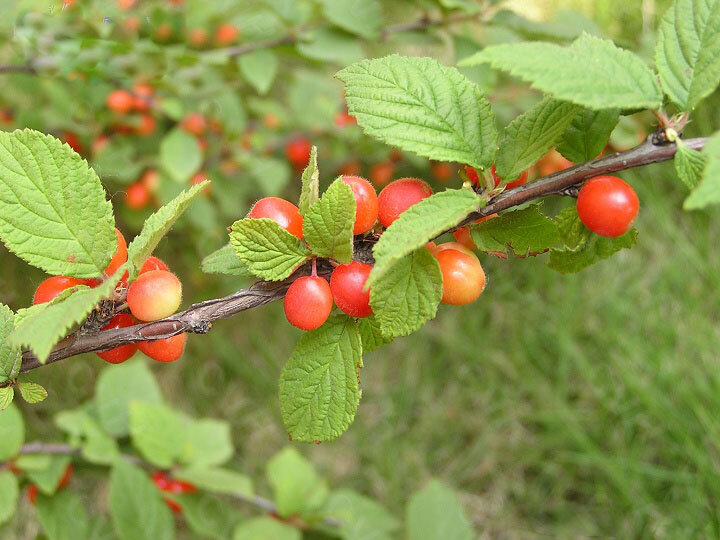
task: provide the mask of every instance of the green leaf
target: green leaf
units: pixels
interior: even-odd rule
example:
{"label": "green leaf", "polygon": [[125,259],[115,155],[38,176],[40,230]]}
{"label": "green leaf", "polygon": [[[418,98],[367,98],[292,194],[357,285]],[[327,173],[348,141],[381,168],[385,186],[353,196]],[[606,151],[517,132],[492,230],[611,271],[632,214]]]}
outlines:
{"label": "green leaf", "polygon": [[332,28],[316,28],[304,33],[301,40],[297,42],[296,46],[299,53],[310,59],[336,63],[344,65],[360,60],[366,55],[358,38],[343,31]]}
{"label": "green leaf", "polygon": [[105,368],[99,376],[96,387],[95,403],[100,423],[105,432],[116,437],[123,437],[129,434],[129,408],[132,401],[153,404],[163,403],[163,399],[156,381],[146,363],[138,359],[129,361],[122,364]]}
{"label": "green leaf", "polygon": [[296,528],[285,524],[269,517],[256,517],[241,523],[234,529],[233,540],[266,540],[270,539],[277,540],[301,540],[302,536],[300,531]]}
{"label": "green leaf", "polygon": [[92,161],[92,168],[105,182],[110,181],[124,185],[129,185],[136,181],[142,170],[144,165],[142,160],[137,157],[137,146],[127,137],[112,137],[98,154],[94,155]]}
{"label": "green leaf", "polygon": [[362,366],[360,335],[355,321],[346,316],[331,316],[323,326],[302,336],[280,376],[280,405],[284,424],[293,440],[304,442],[329,441],[341,436],[353,421],[360,399],[359,370]]}
{"label": "green leaf", "polygon": [[353,252],[353,232],[356,210],[356,204],[352,189],[338,177],[329,187],[319,200],[315,202],[309,207],[304,216],[303,227],[304,238],[313,253],[318,256],[332,258],[341,263],[351,263]]}
{"label": "green leaf", "polygon": [[11,346],[7,340],[14,328],[15,320],[15,315],[9,307],[0,302],[0,382],[17,377],[20,367],[22,359],[20,350],[16,347]]}
{"label": "green leaf", "polygon": [[398,520],[377,502],[351,490],[344,489],[332,492],[325,509],[326,514],[335,518],[343,523],[338,532],[344,540],[391,540],[391,534],[399,528]]}
{"label": "green leaf", "polygon": [[720,0],[675,0],[660,22],[655,54],[656,65],[664,91],[683,111],[690,111],[704,98],[711,94],[720,82]]}
{"label": "green leaf", "polygon": [[365,286],[370,288],[391,269],[395,262],[421,247],[440,234],[457,225],[472,212],[479,209],[483,204],[482,199],[470,190],[462,189],[458,190],[448,190],[432,195],[409,208],[383,233],[374,248],[375,265]]}
{"label": "green leaf", "polygon": [[683,206],[684,210],[691,210],[703,208],[709,205],[720,203],[720,133],[717,133],[708,140],[701,154],[706,163],[699,183],[686,199]]}
{"label": "green leaf", "polygon": [[260,49],[241,55],[238,59],[238,65],[243,76],[251,86],[252,85],[259,94],[264,95],[268,92],[272,85],[278,70],[278,60],[276,54],[269,49]]}
{"label": "green leaf", "polygon": [[0,238],[12,252],[29,263],[51,274],[86,278],[99,277],[108,264],[117,247],[112,208],[98,177],[81,157],[57,139],[28,129],[0,133]]}
{"label": "green leaf", "polygon": [[29,480],[37,486],[40,492],[46,495],[52,495],[58,490],[60,481],[64,475],[71,460],[69,456],[59,455],[49,455],[48,466],[43,469],[30,471],[26,471]]}
{"label": "green leaf", "polygon": [[495,218],[470,226],[472,238],[480,251],[505,251],[509,245],[517,255],[525,255],[544,251],[558,244],[561,240],[555,223],[540,212],[540,205],[535,205],[522,209],[504,213]]}
{"label": "green leaf", "polygon": [[247,124],[247,113],[240,98],[240,96],[236,90],[229,89],[222,92],[214,98],[215,118],[220,121],[224,133],[234,135],[238,135],[242,133]]}
{"label": "green leaf", "polygon": [[232,245],[229,243],[205,257],[202,261],[201,268],[204,273],[213,274],[223,274],[244,277],[252,277],[253,275],[241,261]]}
{"label": "green leaf", "polygon": [[33,351],[42,364],[49,356],[54,345],[67,336],[69,331],[77,324],[85,321],[89,315],[101,300],[109,298],[113,295],[117,283],[125,271],[126,265],[122,265],[111,277],[95,288],[81,287],[66,299],[62,301],[45,305],[40,309],[30,311],[18,321],[15,328],[8,338],[8,342],[15,347],[26,347]]}
{"label": "green leaf", "polygon": [[4,387],[0,388],[0,412],[8,408],[12,402],[14,398],[14,389],[11,385],[10,387]]}
{"label": "green leaf", "polygon": [[234,455],[234,449],[231,440],[230,425],[225,421],[210,419],[203,419],[197,420],[186,418],[185,437],[183,447],[183,452],[180,456],[180,461],[185,464],[196,466],[210,466],[223,464]]}
{"label": "green leaf", "polygon": [[227,494],[238,494],[246,496],[253,496],[252,481],[248,476],[228,469],[202,466],[196,466],[189,468],[181,469],[177,470],[173,473],[173,477],[190,483],[201,489],[214,493]]}
{"label": "green leaf", "polygon": [[363,354],[369,353],[392,341],[393,338],[387,336],[382,333],[380,325],[375,315],[364,318],[358,320],[358,327],[361,337]]}
{"label": "green leaf", "polygon": [[62,411],[55,416],[55,423],[58,427],[72,436],[72,444],[80,446],[83,458],[92,463],[108,465],[112,464],[120,455],[116,440],[104,433],[95,419],[82,409]]}
{"label": "green leaf", "polygon": [[273,489],[278,515],[288,518],[294,515],[311,516],[324,506],[328,496],[328,489],[325,481],[319,477],[310,462],[306,459],[294,448],[288,446],[272,457],[266,466],[266,475]]}
{"label": "green leaf", "polygon": [[122,540],[172,540],[175,536],[174,520],[169,509],[162,499],[159,491],[154,485],[147,474],[137,467],[122,460],[118,460],[112,470],[110,478],[110,484],[109,507],[115,530]]}
{"label": "green leaf", "polygon": [[424,488],[410,497],[407,509],[407,520],[408,540],[473,540],[476,535],[466,514],[460,505],[454,492],[437,480],[433,480]]}
{"label": "green leaf", "polygon": [[563,135],[561,141],[556,146],[556,150],[573,163],[583,163],[597,158],[606,146],[612,132],[619,120],[619,111],[615,109],[595,110],[585,108],[576,115]]}
{"label": "green leaf", "polygon": [[287,161],[273,158],[257,157],[253,157],[249,172],[262,192],[264,196],[278,196],[288,184],[291,177],[291,171]]}
{"label": "green leaf", "polygon": [[577,214],[576,208],[573,206],[560,213],[556,219],[559,232],[566,245],[565,249],[551,249],[548,267],[561,273],[575,273],[601,260],[609,257],[621,249],[633,247],[637,242],[637,230],[633,228],[624,235],[618,238],[606,238],[595,235],[581,223]]}
{"label": "green leaf", "polygon": [[89,531],[90,524],[85,505],[78,496],[66,489],[50,497],[43,495],[37,496],[36,507],[40,523],[49,540],[81,540],[86,538]]}
{"label": "green leaf", "polygon": [[497,175],[506,182],[511,182],[515,180],[549,150],[560,138],[578,111],[578,107],[572,104],[558,101],[551,98],[545,98],[531,109],[514,120],[505,128],[500,144],[495,164]]}
{"label": "green leaf", "polygon": [[32,404],[42,402],[47,398],[48,394],[47,390],[42,385],[31,382],[21,382],[19,385],[20,394],[25,401]]}
{"label": "green leaf", "polygon": [[202,153],[195,138],[178,128],[176,128],[167,133],[160,144],[160,160],[162,166],[174,180],[180,183],[185,183],[192,175],[198,171],[202,162]]}
{"label": "green leaf", "polygon": [[394,337],[408,335],[416,331],[426,322],[434,318],[442,296],[442,275],[438,262],[427,249],[421,248],[394,263],[383,276],[375,283],[370,292],[370,303],[383,335]]}
{"label": "green leaf", "polygon": [[243,517],[240,512],[227,502],[216,497],[202,493],[183,495],[177,498],[183,510],[183,516],[190,528],[204,538],[211,538],[219,540],[225,540],[231,537],[234,528]]}
{"label": "green leaf", "polygon": [[14,514],[17,508],[18,497],[19,491],[17,478],[12,472],[5,470],[0,470],[0,525],[8,521]]}
{"label": "green leaf", "polygon": [[704,155],[700,152],[689,148],[679,137],[676,142],[677,146],[677,150],[674,159],[674,164],[676,172],[683,183],[691,190],[695,188],[699,183],[706,163]]}
{"label": "green leaf", "polygon": [[256,276],[271,281],[278,281],[286,278],[310,257],[310,253],[301,241],[272,220],[265,218],[255,219],[247,218],[236,221],[232,226],[230,241],[242,263]]}
{"label": "green leaf", "polygon": [[10,403],[10,406],[0,412],[0,461],[5,461],[16,456],[24,442],[25,436],[25,428],[23,419],[16,405]]}
{"label": "green leaf", "polygon": [[205,181],[182,192],[170,202],[162,207],[147,218],[139,235],[135,237],[128,247],[128,270],[130,283],[135,280],[144,263],[177,220],[190,205],[197,196],[209,185],[209,181]]}
{"label": "green leaf", "polygon": [[535,88],[551,95],[557,99],[574,103],[593,109],[619,108],[624,109],[658,109],[662,103],[662,95],[653,73],[638,56],[615,46],[611,41],[584,34],[568,47],[542,42],[528,42],[496,45],[488,47],[472,56],[461,61],[458,65],[467,66],[489,63],[495,68],[508,72],[530,83]]}
{"label": "green leaf", "polygon": [[301,193],[298,206],[301,215],[305,216],[310,206],[319,201],[319,171],[317,163],[317,146],[312,146],[308,164],[304,170],[301,177],[302,187]]}
{"label": "green leaf", "polygon": [[383,17],[382,18],[380,0],[320,0],[323,10],[323,14],[327,20],[349,32],[371,40],[377,39],[379,35]]}
{"label": "green leaf", "polygon": [[497,134],[494,117],[489,103],[477,86],[453,68],[443,66],[431,58],[412,58],[393,55],[388,57],[358,62],[335,74],[344,84],[349,113],[355,117],[365,132],[391,145],[440,161],[455,161],[482,168],[491,165],[496,149]]}

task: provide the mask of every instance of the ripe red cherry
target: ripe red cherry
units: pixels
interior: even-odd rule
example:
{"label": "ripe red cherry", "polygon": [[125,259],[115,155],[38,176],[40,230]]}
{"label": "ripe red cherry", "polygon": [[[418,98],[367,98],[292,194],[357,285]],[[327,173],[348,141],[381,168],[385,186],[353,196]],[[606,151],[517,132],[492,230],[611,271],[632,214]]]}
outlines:
{"label": "ripe red cherry", "polygon": [[574,164],[568,160],[558,152],[556,150],[552,149],[538,161],[537,166],[541,176],[546,176],[573,166]]}
{"label": "ripe red cherry", "polygon": [[62,276],[54,276],[43,281],[36,290],[33,299],[33,305],[49,302],[55,298],[66,289],[80,285],[92,286],[90,280],[85,280]]}
{"label": "ripe red cherry", "polygon": [[125,192],[124,200],[127,207],[133,210],[139,210],[145,208],[150,203],[151,197],[150,192],[145,184],[139,181],[130,185]]}
{"label": "ripe red cherry", "polygon": [[108,277],[114,274],[127,260],[127,244],[125,239],[121,232],[116,227],[115,232],[117,239],[117,248],[115,253],[112,258],[110,263],[105,270],[105,276]]}
{"label": "ripe red cherry", "polygon": [[577,209],[579,217],[583,224],[594,233],[602,237],[615,238],[624,235],[629,229],[639,210],[639,200],[633,188],[619,178],[610,176],[601,176],[593,178],[586,182],[580,190],[577,201]]}
{"label": "ripe red cherry", "polygon": [[334,119],[335,125],[342,128],[350,125],[357,124],[356,118],[350,115],[346,112],[336,114]]}
{"label": "ripe red cherry", "polygon": [[[111,364],[119,364],[124,362],[134,355],[137,350],[137,344],[128,344],[103,352],[96,353],[100,358]],[[104,330],[117,329],[130,327],[136,324],[135,320],[128,314],[118,314],[109,321],[108,325],[102,329]]]}
{"label": "ripe red cherry", "polygon": [[[473,251],[478,249],[475,243],[472,238],[469,227],[462,227],[453,232],[454,238],[461,244],[467,248]],[[475,221],[474,224],[482,223],[482,222],[498,217],[498,214],[491,214],[491,215],[481,218]]]}
{"label": "ripe red cherry", "polygon": [[156,191],[160,180],[159,174],[157,170],[153,169],[148,169],[140,176],[139,182],[143,184],[151,193]]}
{"label": "ripe red cherry", "polygon": [[293,235],[300,239],[303,239],[303,218],[300,214],[298,208],[293,204],[283,199],[275,197],[268,197],[258,200],[253,206],[248,215],[249,218],[267,218],[274,221]]}
{"label": "ripe red cherry", "polygon": [[[516,180],[505,185],[508,190],[524,184],[527,182],[528,172],[524,171],[517,180]],[[494,182],[494,186],[497,187],[502,183],[502,179],[496,174],[496,170],[494,164],[491,168],[491,172]]]}
{"label": "ripe red cherry", "polygon": [[369,302],[371,293],[362,291],[372,269],[372,266],[354,261],[350,263],[337,266],[332,273],[330,281],[330,289],[336,305],[345,313],[353,317],[369,317],[373,312]]}
{"label": "ripe red cherry", "polygon": [[64,472],[57,485],[57,489],[62,489],[68,486],[72,478],[74,471],[72,463],[68,463]]}
{"label": "ripe red cherry", "polygon": [[311,147],[311,143],[306,137],[288,142],[285,148],[285,152],[288,159],[295,168],[300,169],[306,167],[310,159]]}
{"label": "ripe red cherry", "polygon": [[203,136],[207,129],[207,122],[204,116],[198,113],[191,113],[184,118],[181,125],[182,129],[187,132],[198,137]]}
{"label": "ripe red cherry", "polygon": [[38,493],[38,489],[36,485],[32,484],[28,486],[27,495],[28,500],[30,504],[35,505]]}
{"label": "ripe red cherry", "polygon": [[484,290],[486,279],[485,274],[476,255],[455,249],[438,249],[433,253],[440,266],[443,282],[442,303],[452,305],[466,305],[476,300]]}
{"label": "ripe red cherry", "polygon": [[82,143],[76,134],[69,131],[63,132],[63,141],[74,150],[77,154],[82,154],[84,149]]}
{"label": "ripe red cherry", "polygon": [[294,281],[289,288],[284,299],[284,309],[287,320],[293,326],[302,330],[309,331],[315,330],[324,324],[330,313],[333,301],[329,284],[325,279],[317,276],[304,276]]}
{"label": "ripe red cherry", "polygon": [[[202,183],[208,179],[207,173],[201,171],[191,176],[189,183],[194,186]],[[209,196],[211,193],[211,188],[209,184],[203,189],[204,196]]]}
{"label": "ripe red cherry", "polygon": [[140,274],[155,270],[163,270],[168,271],[169,267],[160,259],[151,255],[144,263],[139,273]]}
{"label": "ripe red cherry", "polygon": [[148,111],[151,107],[154,92],[152,86],[142,83],[138,83],[133,86],[132,91],[134,98],[133,107],[139,111]]}
{"label": "ripe red cherry", "polygon": [[205,45],[208,41],[209,35],[205,29],[201,28],[195,28],[190,31],[188,35],[188,40],[190,44],[196,47],[201,47]]}
{"label": "ripe red cherry", "polygon": [[395,165],[391,160],[386,162],[382,162],[374,165],[370,168],[370,180],[376,185],[380,187],[387,185],[391,180],[395,171]]}
{"label": "ripe red cherry", "polygon": [[387,228],[407,209],[433,194],[432,188],[426,183],[421,180],[414,178],[402,178],[391,183],[382,190],[378,198],[379,208],[379,219],[382,225]]}
{"label": "ripe red cherry", "polygon": [[165,363],[173,362],[179,359],[183,354],[187,338],[187,334],[181,334],[169,338],[138,343],[138,349],[153,360]]}
{"label": "ripe red cherry", "polygon": [[[152,481],[160,491],[168,493],[179,494],[187,494],[194,493],[196,490],[195,486],[189,483],[173,479],[160,470],[152,475]],[[182,509],[180,505],[171,499],[164,498],[164,501],[171,510],[176,513],[181,513]]]}
{"label": "ripe red cherry", "polygon": [[178,278],[169,271],[161,270],[152,270],[139,275],[136,281],[131,284],[127,292],[127,301],[132,314],[141,321],[153,321],[165,318],[175,313],[181,303],[182,293],[182,285]]}
{"label": "ripe red cherry", "polygon": [[434,177],[437,180],[445,183],[449,181],[453,178],[455,170],[453,166],[447,163],[437,162],[433,162],[431,166],[431,170]]}
{"label": "ripe red cherry", "polygon": [[126,114],[134,107],[134,99],[132,94],[124,90],[116,90],[107,95],[106,103],[109,108],[116,113],[121,114]]}
{"label": "ripe red cherry", "polygon": [[139,123],[135,126],[135,133],[142,136],[148,136],[152,134],[155,130],[156,126],[156,121],[153,115],[147,113],[143,113],[140,117]]}
{"label": "ripe red cherry", "polygon": [[341,180],[351,188],[356,202],[356,217],[353,230],[354,235],[362,234],[370,230],[377,220],[378,214],[378,197],[374,188],[366,179],[356,176],[343,176]]}
{"label": "ripe red cherry", "polygon": [[217,44],[222,45],[226,45],[234,43],[237,39],[239,35],[239,31],[234,25],[230,24],[222,24],[216,29],[215,34],[215,40]]}
{"label": "ripe red cherry", "polygon": [[459,242],[446,242],[438,245],[434,245],[434,243],[426,244],[427,249],[434,255],[440,252],[447,250],[454,250],[470,255],[475,255],[471,249]]}

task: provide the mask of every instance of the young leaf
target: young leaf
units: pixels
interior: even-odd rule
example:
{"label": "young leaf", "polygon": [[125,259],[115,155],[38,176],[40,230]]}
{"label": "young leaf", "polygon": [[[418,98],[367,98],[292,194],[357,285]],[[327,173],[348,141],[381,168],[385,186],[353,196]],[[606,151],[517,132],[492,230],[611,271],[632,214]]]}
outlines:
{"label": "young leaf", "polygon": [[365,132],[391,145],[440,161],[455,161],[482,168],[491,165],[496,149],[497,135],[493,113],[489,103],[478,87],[453,68],[442,66],[432,58],[414,58],[393,55],[382,58],[360,61],[335,74],[344,84],[349,113],[354,116]]}
{"label": "young leaf", "polygon": [[275,222],[267,218],[253,219],[247,218],[236,221],[233,225],[230,235],[230,241],[242,263],[256,276],[271,281],[278,281],[286,278],[310,257],[310,253],[300,240],[281,227]]}
{"label": "young leaf", "polygon": [[434,318],[442,296],[442,275],[438,262],[427,249],[421,248],[394,263],[383,276],[374,285],[370,291],[370,303],[383,335],[394,337],[408,335],[416,331],[426,322]]}
{"label": "young leaf", "polygon": [[193,174],[197,172],[202,163],[202,154],[196,139],[178,128],[176,128],[167,133],[163,139],[160,146],[160,160],[163,167],[174,180],[180,183],[186,182]]}
{"label": "young leaf", "polygon": [[25,401],[32,404],[42,402],[47,398],[48,394],[47,390],[42,385],[31,382],[21,382],[19,385],[20,394]]}
{"label": "young leaf", "polygon": [[288,446],[272,457],[266,466],[266,476],[273,489],[278,514],[282,517],[290,517],[294,515],[306,516],[314,514],[326,504],[328,493],[328,488],[325,481],[318,476],[311,463],[300,454],[295,448]]}
{"label": "young leaf", "polygon": [[39,360],[43,363],[47,360],[54,345],[64,338],[73,326],[84,321],[90,313],[101,300],[111,297],[115,289],[116,284],[125,271],[126,265],[122,265],[116,273],[96,288],[81,287],[73,294],[62,302],[52,303],[43,309],[33,310],[31,314],[22,317],[8,339],[9,343],[17,347],[26,347],[32,350]]}
{"label": "young leaf", "polygon": [[363,318],[358,320],[358,327],[361,337],[363,353],[369,353],[392,341],[393,338],[384,335],[381,330],[380,324],[374,315],[369,317]]}
{"label": "young leaf", "polygon": [[8,408],[12,402],[14,398],[14,389],[11,385],[10,387],[0,387],[0,412]]}
{"label": "young leaf", "polygon": [[232,540],[264,540],[268,539],[279,540],[301,540],[302,536],[300,530],[277,520],[267,517],[256,517],[242,522],[235,528]]}
{"label": "young leaf", "polygon": [[481,207],[483,200],[470,190],[460,189],[437,193],[407,209],[383,234],[373,250],[376,263],[365,286],[371,287],[391,268],[394,263],[424,245],[438,235],[460,223],[467,215]]}
{"label": "young leaf", "polygon": [[252,277],[253,275],[241,261],[232,245],[229,243],[205,257],[202,261],[201,266],[202,271],[209,274],[220,274],[231,275],[241,277]]}
{"label": "young leaf", "polygon": [[297,441],[308,442],[333,440],[345,432],[353,420],[360,400],[359,370],[362,366],[360,336],[355,321],[345,316],[332,316],[323,326],[302,336],[280,376],[280,403],[283,420],[290,436]]}
{"label": "young leaf", "polygon": [[191,529],[203,538],[210,538],[220,540],[225,540],[231,537],[234,528],[243,517],[239,510],[225,500],[203,493],[179,495],[176,499],[182,507],[184,519]]}
{"label": "young leaf", "polygon": [[16,405],[10,404],[10,406],[0,412],[0,461],[5,461],[16,456],[21,447],[24,442],[25,436],[25,429],[23,419]]}
{"label": "young leaf", "polygon": [[626,109],[642,108],[657,109],[662,105],[662,95],[653,73],[638,56],[615,46],[611,41],[584,34],[568,47],[542,42],[525,42],[490,46],[461,61],[458,65],[467,66],[489,63],[495,68],[508,72],[530,83],[535,88],[551,95],[560,100],[567,101],[593,109],[621,108]]}
{"label": "young leaf", "polygon": [[55,416],[55,424],[61,429],[71,435],[74,445],[80,445],[83,458],[92,463],[111,465],[120,455],[116,440],[103,432],[95,419],[83,409],[62,411]]}
{"label": "young leaf", "polygon": [[317,146],[312,146],[308,164],[304,170],[301,177],[302,187],[298,208],[301,215],[304,217],[310,206],[317,202],[319,198],[319,171],[317,163]]}
{"label": "young leaf", "polygon": [[531,252],[541,252],[555,246],[560,240],[557,226],[553,221],[542,214],[538,204],[523,209],[503,213],[496,218],[487,220],[470,227],[472,238],[480,251],[505,251],[509,245],[517,255],[525,255]]}
{"label": "young leaf", "polygon": [[17,508],[19,490],[17,477],[12,472],[5,470],[0,470],[0,526],[8,521],[14,514]]}
{"label": "young leaf", "polygon": [[619,111],[615,109],[595,110],[585,108],[576,115],[563,135],[561,140],[556,146],[556,150],[571,162],[582,163],[595,159],[604,149],[612,132],[619,120]]}
{"label": "young leaf", "polygon": [[173,474],[174,478],[188,482],[200,489],[215,493],[224,494],[240,494],[248,497],[253,495],[252,481],[248,476],[228,469],[202,466],[194,466],[194,467],[176,470]]}
{"label": "young leaf", "polygon": [[424,488],[410,497],[407,509],[407,518],[408,540],[471,540],[477,536],[466,514],[460,505],[454,492],[437,480],[433,480]]}
{"label": "young leaf", "polygon": [[342,538],[353,540],[371,539],[376,540],[389,540],[394,537],[390,535],[397,530],[399,526],[398,520],[384,508],[373,500],[351,490],[344,489],[332,492],[325,509],[326,514],[339,520],[342,524],[339,531]]}
{"label": "young leaf", "polygon": [[53,495],[59,488],[59,484],[66,471],[71,460],[69,456],[61,455],[53,455],[49,457],[48,467],[40,470],[27,471],[27,475],[30,481],[36,485],[40,492],[46,495]]}
{"label": "young leaf", "polygon": [[202,193],[210,181],[205,181],[182,192],[171,201],[147,218],[139,235],[135,237],[128,247],[128,265],[129,281],[135,280],[146,259],[150,256],[158,244],[171,228],[175,222],[190,205],[196,197]]}
{"label": "young leaf", "polygon": [[676,172],[683,183],[691,190],[695,188],[700,181],[705,164],[705,156],[700,152],[690,148],[680,139],[676,140],[677,150],[674,159],[674,164]]}
{"label": "young leaf", "polygon": [[277,57],[273,51],[269,49],[260,49],[241,55],[238,59],[238,65],[243,76],[255,89],[259,94],[264,95],[269,91],[275,78],[278,68],[278,61]]}
{"label": "young leaf", "polygon": [[713,92],[720,82],[720,0],[675,0],[660,22],[655,54],[656,65],[664,91],[683,111],[691,111],[704,98]]}
{"label": "young leaf", "polygon": [[184,442],[180,459],[183,464],[196,467],[221,465],[231,458],[234,453],[233,445],[231,440],[230,425],[225,421],[213,419],[202,419],[198,420],[185,417],[185,427]]}
{"label": "young leaf", "polygon": [[86,539],[90,524],[85,505],[78,496],[67,490],[63,490],[52,496],[38,495],[36,502],[36,507],[39,521],[45,533],[50,540],[67,540]]}
{"label": "young leaf", "polygon": [[356,204],[352,189],[338,177],[329,187],[320,199],[311,205],[304,215],[303,230],[304,239],[314,254],[320,257],[328,257],[336,259],[340,263],[351,263],[353,252],[353,229],[356,212]]}
{"label": "young leaf", "polygon": [[117,533],[121,540],[172,540],[175,536],[174,520],[169,509],[162,499],[159,491],[153,484],[147,474],[137,467],[122,460],[117,460],[113,468],[110,478],[110,489],[109,504],[111,516]]}
{"label": "young leaf", "polygon": [[379,0],[320,0],[323,10],[323,15],[332,23],[349,32],[360,36],[370,40],[374,40],[378,38],[383,18],[382,19],[381,5]]}
{"label": "young leaf", "polygon": [[511,182],[515,180],[528,168],[552,148],[562,135],[578,111],[578,106],[549,98],[545,98],[531,109],[514,120],[505,128],[496,158],[495,166],[497,175],[506,182]]}
{"label": "young leaf", "polygon": [[716,204],[720,203],[720,133],[717,133],[709,139],[701,154],[706,163],[699,183],[686,199],[682,207],[686,210],[700,209],[712,204]]}
{"label": "young leaf", "polygon": [[185,424],[180,416],[167,406],[160,404],[152,404],[133,401],[130,405],[130,433],[133,445],[147,461],[158,467],[169,468],[178,460],[183,451],[183,446],[185,442]]}
{"label": "young leaf", "polygon": [[81,157],[54,137],[27,129],[0,133],[0,238],[12,252],[29,263],[51,274],[86,278],[99,277],[108,264],[117,247],[111,203],[106,200],[105,192],[98,177]]}
{"label": "young leaf", "polygon": [[19,349],[10,345],[7,340],[8,337],[14,328],[14,324],[15,315],[9,307],[0,302],[0,382],[16,377],[20,368],[21,362],[21,353]]}

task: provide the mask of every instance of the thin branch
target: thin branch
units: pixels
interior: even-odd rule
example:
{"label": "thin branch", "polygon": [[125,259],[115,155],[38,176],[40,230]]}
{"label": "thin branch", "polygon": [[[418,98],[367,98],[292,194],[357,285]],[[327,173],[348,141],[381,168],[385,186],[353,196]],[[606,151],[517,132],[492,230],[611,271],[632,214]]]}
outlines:
{"label": "thin branch", "polygon": [[37,74],[36,69],[29,65],[5,65],[0,67],[0,73],[18,73]]}

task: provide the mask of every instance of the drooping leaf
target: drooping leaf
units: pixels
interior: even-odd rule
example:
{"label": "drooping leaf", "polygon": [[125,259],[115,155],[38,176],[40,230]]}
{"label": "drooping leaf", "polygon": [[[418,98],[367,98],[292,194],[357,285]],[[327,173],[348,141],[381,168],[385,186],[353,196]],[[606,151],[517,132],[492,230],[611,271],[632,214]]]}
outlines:
{"label": "drooping leaf", "polygon": [[21,382],[18,386],[22,397],[25,401],[32,404],[41,402],[47,398],[48,394],[47,390],[41,384],[30,382]]}
{"label": "drooping leaf", "polygon": [[675,0],[660,22],[655,54],[656,65],[664,91],[683,111],[690,111],[704,98],[714,91],[720,82],[720,0]]}
{"label": "drooping leaf", "polygon": [[619,111],[615,109],[595,110],[585,108],[576,115],[563,135],[561,140],[556,146],[556,150],[573,163],[583,163],[597,158],[606,146],[612,132],[619,120]]}
{"label": "drooping leaf", "polygon": [[246,218],[236,221],[232,226],[232,231],[230,235],[230,241],[242,263],[255,275],[266,280],[277,281],[285,279],[304,262],[308,259],[310,253],[300,240],[271,220],[266,218],[254,219]]}
{"label": "drooping leaf", "polygon": [[517,255],[541,252],[554,246],[560,242],[560,238],[557,225],[541,213],[539,205],[534,205],[523,209],[503,213],[496,218],[491,219],[470,226],[472,238],[480,251],[505,251],[509,245]]}
{"label": "drooping leaf", "polygon": [[677,150],[674,159],[674,164],[676,172],[683,183],[691,190],[695,188],[700,181],[705,165],[705,156],[700,152],[690,148],[680,139],[676,140]]}
{"label": "drooping leaf", "polygon": [[323,15],[331,22],[349,32],[371,40],[375,39],[379,36],[382,20],[381,6],[379,0],[320,0],[323,10]]}
{"label": "drooping leaf", "polygon": [[685,200],[683,207],[686,210],[700,209],[712,204],[716,204],[720,203],[720,133],[717,133],[708,140],[701,154],[705,162],[705,166],[700,181],[697,186]]}
{"label": "drooping leaf", "polygon": [[329,187],[319,200],[312,204],[305,213],[303,225],[303,235],[312,252],[317,256],[333,258],[341,263],[351,263],[353,252],[353,229],[356,211],[356,204],[352,189],[338,177]]}
{"label": "drooping leaf", "polygon": [[323,326],[302,336],[280,376],[280,403],[283,420],[292,439],[303,442],[328,441],[336,438],[346,431],[353,420],[360,400],[359,370],[362,366],[360,336],[355,321],[345,316],[332,316]]}
{"label": "drooping leaf", "polygon": [[253,496],[252,480],[247,476],[232,470],[213,467],[201,466],[195,466],[190,468],[178,469],[173,473],[173,477],[190,483],[200,489],[215,493],[226,494],[238,494],[248,496]]}
{"label": "drooping leaf", "polygon": [[407,518],[408,540],[471,540],[477,537],[464,510],[460,505],[454,492],[437,480],[433,480],[424,488],[410,497],[407,509]]}
{"label": "drooping leaf", "polygon": [[269,91],[275,78],[278,68],[278,61],[277,57],[273,51],[269,49],[258,49],[247,54],[241,55],[238,59],[238,65],[243,76],[255,89],[259,94],[264,95]]}
{"label": "drooping leaf", "polygon": [[17,477],[11,472],[7,470],[0,470],[0,525],[4,524],[15,514],[17,507],[19,489]]}
{"label": "drooping leaf", "polygon": [[327,514],[339,520],[342,524],[339,531],[343,540],[389,540],[394,537],[390,535],[397,530],[399,526],[398,520],[377,502],[354,491],[345,489],[341,489],[331,494],[325,509]]}
{"label": "drooping leaf", "polygon": [[490,166],[496,150],[497,135],[492,111],[489,103],[477,87],[454,68],[446,67],[429,58],[412,58],[393,55],[387,57],[359,62],[344,69],[335,75],[344,83],[349,113],[354,116],[365,132],[391,145],[440,161],[455,161],[482,168]]}
{"label": "drooping leaf", "polygon": [[302,536],[301,532],[296,528],[269,517],[256,517],[240,523],[235,529],[232,540],[265,540],[269,539],[278,540],[301,540]]}
{"label": "drooping leaf", "polygon": [[49,540],[71,540],[86,539],[90,524],[85,504],[72,492],[65,489],[52,496],[39,495],[35,504],[41,526]]}
{"label": "drooping leaf", "polygon": [[178,128],[176,128],[167,133],[162,140],[160,147],[160,161],[162,166],[174,180],[180,183],[185,183],[192,175],[198,171],[202,161],[202,154],[196,139],[192,136]]}
{"label": "drooping leaf", "polygon": [[272,457],[266,466],[266,474],[269,482],[272,487],[278,514],[283,517],[289,517],[294,515],[311,516],[323,507],[328,497],[328,488],[326,482],[320,478],[310,462],[306,459],[294,448],[288,446]]}
{"label": "drooping leaf", "polygon": [[241,261],[232,245],[229,243],[205,257],[202,261],[201,268],[203,272],[211,274],[223,274],[241,277],[252,277],[253,275]]}
{"label": "drooping leaf", "polygon": [[393,338],[387,336],[382,333],[380,324],[374,315],[369,317],[363,318],[358,320],[358,326],[361,337],[363,354],[367,354],[391,342]]}
{"label": "drooping leaf", "polygon": [[459,63],[462,67],[488,63],[497,69],[508,72],[530,83],[534,87],[560,100],[567,101],[593,109],[623,108],[628,109],[640,108],[657,109],[662,103],[662,95],[653,73],[638,56],[615,46],[611,41],[584,34],[568,47],[542,42],[525,42],[490,46]]}
{"label": "drooping leaf", "polygon": [[108,264],[117,247],[111,203],[106,200],[105,193],[98,177],[81,157],[54,137],[28,129],[0,133],[0,238],[10,250],[29,263],[51,274],[86,278],[99,277]]}
{"label": "drooping leaf", "polygon": [[10,404],[8,407],[0,411],[0,461],[5,461],[16,456],[23,444],[25,439],[25,428],[23,419],[16,405]]}
{"label": "drooping leaf", "polygon": [[225,500],[205,493],[195,493],[178,496],[178,499],[183,511],[183,517],[191,529],[203,538],[210,538],[218,540],[226,540],[230,538],[236,525],[242,520],[243,516],[237,508]]}
{"label": "drooping leaf", "polygon": [[0,382],[17,377],[21,362],[21,353],[19,349],[9,344],[7,339],[14,328],[14,324],[15,315],[9,307],[0,302]]}
{"label": "drooping leaf", "polygon": [[317,163],[317,147],[312,145],[311,149],[309,161],[301,176],[302,188],[298,206],[300,214],[304,216],[311,205],[319,200],[319,171]]}

